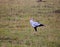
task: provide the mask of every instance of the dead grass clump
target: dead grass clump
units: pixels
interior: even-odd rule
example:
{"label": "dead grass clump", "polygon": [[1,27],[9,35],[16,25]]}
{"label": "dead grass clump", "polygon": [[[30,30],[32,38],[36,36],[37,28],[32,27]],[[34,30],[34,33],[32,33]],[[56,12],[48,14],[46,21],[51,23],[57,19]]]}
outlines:
{"label": "dead grass clump", "polygon": [[57,13],[60,13],[60,10],[56,10],[53,12]]}

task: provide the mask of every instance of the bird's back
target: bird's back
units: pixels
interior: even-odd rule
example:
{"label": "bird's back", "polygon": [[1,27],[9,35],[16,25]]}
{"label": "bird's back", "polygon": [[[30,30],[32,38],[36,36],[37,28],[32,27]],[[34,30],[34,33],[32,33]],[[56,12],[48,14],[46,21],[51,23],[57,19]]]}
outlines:
{"label": "bird's back", "polygon": [[30,20],[30,24],[34,27],[39,25],[41,24],[32,20]]}

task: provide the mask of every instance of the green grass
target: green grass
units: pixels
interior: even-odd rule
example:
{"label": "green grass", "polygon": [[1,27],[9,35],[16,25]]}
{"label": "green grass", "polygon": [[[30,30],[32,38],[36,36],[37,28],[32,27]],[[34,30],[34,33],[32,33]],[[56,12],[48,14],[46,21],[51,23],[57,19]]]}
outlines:
{"label": "green grass", "polygon": [[[25,0],[16,0],[18,1],[14,0],[13,1],[11,0],[12,1],[8,0],[3,1],[5,0],[1,0],[0,3],[1,1],[0,6],[0,47],[60,47],[60,25],[59,27],[60,23],[60,14],[58,13],[54,13],[55,10],[60,10],[59,0],[54,0],[56,1],[52,0],[46,0],[46,2],[41,2],[39,3],[35,1],[37,0],[29,0],[31,1],[27,0],[23,1]],[[36,20],[46,25],[44,26],[46,27],[42,27],[38,28],[38,32],[34,32],[34,29],[30,26],[29,19],[32,17]]]}

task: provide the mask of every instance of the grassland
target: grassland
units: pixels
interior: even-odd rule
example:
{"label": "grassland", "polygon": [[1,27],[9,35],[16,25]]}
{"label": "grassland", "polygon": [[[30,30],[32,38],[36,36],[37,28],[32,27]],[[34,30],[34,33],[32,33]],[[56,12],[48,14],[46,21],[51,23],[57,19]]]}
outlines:
{"label": "grassland", "polygon": [[[0,0],[0,47],[60,47],[60,13],[55,13],[56,10],[60,10],[60,1],[58,0],[54,0],[56,1],[52,0],[44,0],[47,2],[37,2],[37,0]],[[38,32],[35,33],[33,29],[30,25],[29,20],[32,16],[35,20],[36,20],[46,25],[44,26],[46,27],[42,27],[38,28]]]}

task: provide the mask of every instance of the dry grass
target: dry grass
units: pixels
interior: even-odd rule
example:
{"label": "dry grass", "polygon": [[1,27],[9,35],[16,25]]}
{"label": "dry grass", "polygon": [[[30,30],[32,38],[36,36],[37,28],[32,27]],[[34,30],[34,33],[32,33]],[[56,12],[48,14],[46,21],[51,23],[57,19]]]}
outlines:
{"label": "dry grass", "polygon": [[[29,0],[31,1],[27,0],[16,0],[18,1],[14,0],[0,0],[0,47],[60,47],[60,25],[59,27],[60,23],[60,13],[55,13],[57,12],[53,13],[55,12],[53,11],[60,10],[60,4],[59,6],[60,2],[59,4],[60,1],[58,0],[53,1],[55,0],[44,0],[47,2],[39,2],[39,3],[35,1],[37,0]],[[31,27],[29,22],[29,18],[31,18],[32,17],[36,20],[46,25],[44,26],[46,27],[42,27],[38,28],[38,32],[37,33],[35,32],[34,31],[32,27]]]}

